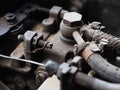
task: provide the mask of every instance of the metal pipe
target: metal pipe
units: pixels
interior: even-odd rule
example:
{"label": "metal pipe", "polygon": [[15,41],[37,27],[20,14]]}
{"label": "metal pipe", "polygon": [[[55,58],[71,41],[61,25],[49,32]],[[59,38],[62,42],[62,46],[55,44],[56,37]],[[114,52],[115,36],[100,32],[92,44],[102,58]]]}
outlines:
{"label": "metal pipe", "polygon": [[74,31],[73,34],[73,36],[78,45],[82,45],[86,43],[85,42],[82,37],[81,37],[79,32],[78,31]]}
{"label": "metal pipe", "polygon": [[78,51],[80,51],[81,52],[84,48],[86,45],[86,44],[82,37],[81,37],[79,32],[78,31],[74,31],[72,34],[74,39],[78,45]]}

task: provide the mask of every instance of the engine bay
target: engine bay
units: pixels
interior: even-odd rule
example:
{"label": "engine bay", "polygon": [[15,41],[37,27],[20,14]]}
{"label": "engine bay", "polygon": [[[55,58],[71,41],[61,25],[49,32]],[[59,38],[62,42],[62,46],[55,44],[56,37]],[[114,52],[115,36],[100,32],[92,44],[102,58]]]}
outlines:
{"label": "engine bay", "polygon": [[120,37],[120,12],[119,14],[120,6],[120,0],[18,0],[2,0],[0,3],[0,70],[0,90],[69,90],[120,90]]}

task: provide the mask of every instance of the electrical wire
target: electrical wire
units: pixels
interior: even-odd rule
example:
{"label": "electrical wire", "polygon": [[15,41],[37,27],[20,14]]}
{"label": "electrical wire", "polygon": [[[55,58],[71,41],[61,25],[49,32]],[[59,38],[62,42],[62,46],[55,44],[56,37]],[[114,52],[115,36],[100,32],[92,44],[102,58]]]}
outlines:
{"label": "electrical wire", "polygon": [[30,60],[22,59],[17,58],[4,55],[0,54],[0,58],[3,58],[11,60],[21,61],[24,62],[29,63],[40,66],[45,67],[45,65],[41,63],[34,61]]}

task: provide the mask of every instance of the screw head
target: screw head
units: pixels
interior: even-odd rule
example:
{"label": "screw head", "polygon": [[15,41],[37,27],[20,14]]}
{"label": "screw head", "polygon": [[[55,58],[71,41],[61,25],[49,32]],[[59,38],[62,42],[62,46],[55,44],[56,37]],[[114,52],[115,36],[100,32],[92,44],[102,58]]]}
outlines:
{"label": "screw head", "polygon": [[63,18],[63,23],[68,26],[71,27],[77,27],[81,25],[82,23],[82,15],[76,12],[68,12],[67,14],[66,12]]}

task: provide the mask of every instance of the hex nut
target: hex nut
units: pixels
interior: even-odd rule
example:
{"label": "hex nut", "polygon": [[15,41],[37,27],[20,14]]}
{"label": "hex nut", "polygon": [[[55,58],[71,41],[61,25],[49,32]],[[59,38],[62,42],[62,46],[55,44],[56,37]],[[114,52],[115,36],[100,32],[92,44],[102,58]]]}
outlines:
{"label": "hex nut", "polygon": [[7,13],[4,17],[7,21],[8,22],[11,24],[14,24],[16,21],[16,15],[13,13]]}
{"label": "hex nut", "polygon": [[63,23],[68,26],[71,27],[76,27],[81,25],[82,23],[82,15],[76,12],[68,12],[67,14],[66,12],[63,18]]}

